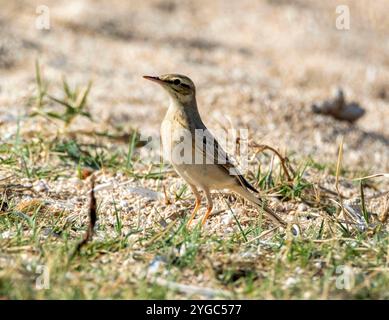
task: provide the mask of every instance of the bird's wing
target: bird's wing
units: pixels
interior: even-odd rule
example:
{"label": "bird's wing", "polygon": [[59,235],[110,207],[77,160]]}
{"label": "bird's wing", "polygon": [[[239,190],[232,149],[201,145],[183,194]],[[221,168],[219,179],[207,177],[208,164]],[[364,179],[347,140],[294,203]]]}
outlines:
{"label": "bird's wing", "polygon": [[196,134],[192,137],[194,138],[193,144],[195,147],[195,154],[202,155],[202,163],[216,164],[225,170],[227,174],[231,175],[236,177],[237,181],[243,186],[255,192],[255,193],[259,193],[243,176],[236,167],[231,160],[229,156],[219,144],[218,142],[209,130],[205,128],[200,131],[200,135]]}

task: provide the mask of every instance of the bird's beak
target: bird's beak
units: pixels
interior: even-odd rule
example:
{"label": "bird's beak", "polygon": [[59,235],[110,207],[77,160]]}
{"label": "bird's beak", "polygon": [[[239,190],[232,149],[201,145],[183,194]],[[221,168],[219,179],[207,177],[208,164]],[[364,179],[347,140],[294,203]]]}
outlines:
{"label": "bird's beak", "polygon": [[152,76],[143,76],[143,78],[151,81],[156,82],[162,84],[160,83],[164,83],[164,81],[158,77]]}

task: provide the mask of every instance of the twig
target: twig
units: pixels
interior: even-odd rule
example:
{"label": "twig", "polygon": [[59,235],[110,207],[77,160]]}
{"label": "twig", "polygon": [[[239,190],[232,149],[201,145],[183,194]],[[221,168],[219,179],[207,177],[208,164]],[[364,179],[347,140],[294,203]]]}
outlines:
{"label": "twig", "polygon": [[[335,196],[339,195],[338,194],[338,193],[331,190],[321,185],[318,185],[319,189],[321,189],[321,190]],[[343,195],[342,194],[342,198],[349,198],[347,197]]]}
{"label": "twig", "polygon": [[[293,179],[291,176],[292,173],[293,177],[295,174],[295,173],[292,167],[290,166],[289,161],[287,157],[282,157],[280,153],[277,150],[270,146],[262,144],[260,145],[255,142],[251,142],[251,147],[257,148],[257,150],[256,154],[263,151],[267,149],[275,153],[278,157],[279,158],[284,171],[287,177],[288,181],[292,181]],[[288,164],[289,166],[289,170],[287,166],[287,165]],[[289,171],[290,170],[291,174],[290,175]]]}
{"label": "twig", "polygon": [[164,183],[162,186],[165,199],[165,204],[168,205],[172,204],[172,203],[167,193],[166,188]]}
{"label": "twig", "polygon": [[147,247],[149,246],[162,237],[166,234],[171,230],[172,230],[173,226],[174,226],[176,221],[174,219],[170,224],[165,227],[164,230],[156,234],[150,239],[145,243],[145,247]]}
{"label": "twig", "polygon": [[0,179],[0,182],[5,181],[15,176],[14,174],[11,175]]}
{"label": "twig", "polygon": [[344,138],[343,135],[339,146],[337,163],[336,172],[336,176],[335,187],[339,197],[342,201],[342,197],[339,190],[339,179],[341,167],[342,160],[343,154],[343,146]]}
{"label": "twig", "polygon": [[389,178],[389,173],[377,173],[379,174],[375,174],[363,177],[353,179],[353,181],[365,180],[367,179],[379,177],[384,177]]}
{"label": "twig", "polygon": [[94,189],[95,181],[95,177],[93,174],[91,177],[91,191],[90,195],[89,214],[89,219],[88,228],[84,235],[82,240],[78,243],[72,255],[71,254],[71,259],[76,254],[80,252],[80,250],[86,243],[92,239],[94,233],[94,229],[97,219],[97,210],[95,194]]}

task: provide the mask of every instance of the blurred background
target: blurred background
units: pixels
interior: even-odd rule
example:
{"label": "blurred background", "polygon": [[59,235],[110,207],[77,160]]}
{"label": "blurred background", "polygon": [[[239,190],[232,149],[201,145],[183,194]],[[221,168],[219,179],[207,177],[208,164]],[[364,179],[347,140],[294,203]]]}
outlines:
{"label": "blurred background", "polygon": [[[3,140],[17,131],[17,119],[29,112],[29,99],[36,89],[34,64],[38,58],[43,72],[54,93],[60,89],[63,75],[72,84],[84,84],[92,79],[93,83],[88,102],[94,120],[82,119],[71,125],[83,127],[121,126],[134,128],[157,137],[160,124],[167,106],[167,98],[161,89],[143,80],[140,76],[168,73],[187,74],[197,84],[199,109],[207,125],[211,128],[223,127],[248,128],[252,138],[259,143],[267,143],[302,158],[308,156],[324,162],[336,162],[339,136],[345,135],[345,161],[347,166],[366,169],[371,173],[389,170],[389,21],[387,17],[389,2],[384,0],[367,1],[363,0],[353,1],[266,0],[258,1],[159,0],[103,1],[90,0],[68,1],[44,1],[49,10],[50,30],[36,28],[41,13],[37,8],[43,1],[0,1],[0,132]],[[367,112],[353,125],[325,115],[313,113],[310,106],[332,98],[334,89],[343,88],[346,99],[359,104]],[[347,5],[350,11],[350,30],[340,30],[336,28],[337,5]],[[22,126],[22,130],[40,130],[35,125],[36,118]]]}

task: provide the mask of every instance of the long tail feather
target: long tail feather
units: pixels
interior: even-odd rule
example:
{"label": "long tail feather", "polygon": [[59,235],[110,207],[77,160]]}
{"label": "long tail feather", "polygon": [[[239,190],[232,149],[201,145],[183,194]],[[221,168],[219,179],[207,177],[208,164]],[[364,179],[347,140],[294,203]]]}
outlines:
{"label": "long tail feather", "polygon": [[257,205],[264,210],[267,215],[271,220],[277,224],[282,226],[285,227],[287,226],[287,223],[281,219],[278,215],[258,198],[255,196],[250,192],[241,186],[238,186],[231,188],[231,190],[244,198],[252,203]]}

